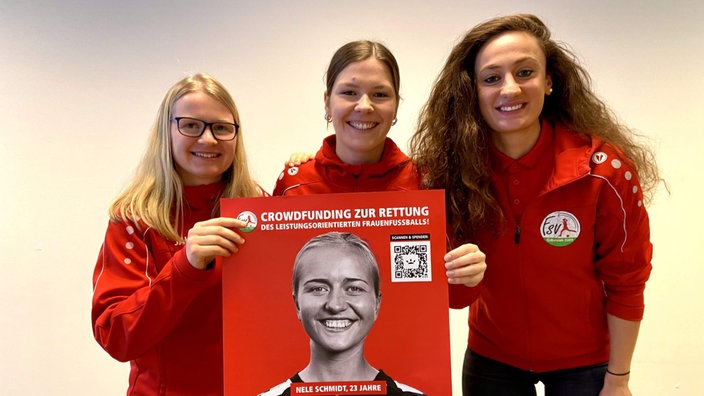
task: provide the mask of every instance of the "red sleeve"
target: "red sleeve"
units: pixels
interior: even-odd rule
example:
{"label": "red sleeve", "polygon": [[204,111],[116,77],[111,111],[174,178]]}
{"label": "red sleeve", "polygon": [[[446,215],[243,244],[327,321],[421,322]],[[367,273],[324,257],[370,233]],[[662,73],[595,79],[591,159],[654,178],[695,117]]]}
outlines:
{"label": "red sleeve", "polygon": [[636,173],[628,161],[623,160],[614,151],[605,150],[610,157],[607,161],[596,166],[592,175],[601,178],[606,182],[600,194],[598,203],[595,236],[595,263],[598,275],[604,284],[607,312],[622,319],[635,321],[642,320],[644,309],[644,290],[651,271],[652,245],[650,241],[649,221]]}
{"label": "red sleeve", "polygon": [[197,294],[207,287],[209,279],[214,276],[214,271],[200,271],[189,264],[183,248],[170,251],[162,248],[169,245],[163,242],[156,256],[153,245],[163,240],[152,230],[146,227],[141,230],[135,226],[121,222],[110,222],[107,229],[105,240],[100,250],[93,277],[94,292],[92,303],[92,320],[94,335],[99,344],[114,358],[121,361],[132,360],[158,345],[178,324],[183,313]]}
{"label": "red sleeve", "polygon": [[462,309],[469,306],[472,303],[478,298],[482,285],[481,283],[474,287],[468,287],[464,285],[459,285],[449,284],[449,304],[450,308],[455,309]]}

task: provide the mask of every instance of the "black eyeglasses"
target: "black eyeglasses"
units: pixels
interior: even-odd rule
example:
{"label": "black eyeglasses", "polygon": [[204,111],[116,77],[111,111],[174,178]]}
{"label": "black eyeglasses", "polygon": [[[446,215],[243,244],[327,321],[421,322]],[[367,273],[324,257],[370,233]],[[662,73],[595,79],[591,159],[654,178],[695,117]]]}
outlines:
{"label": "black eyeglasses", "polygon": [[175,117],[172,119],[176,122],[178,131],[185,136],[196,138],[200,137],[204,132],[207,127],[210,127],[212,134],[216,140],[223,141],[230,141],[234,139],[238,132],[239,125],[235,123],[219,122],[210,123],[199,119],[188,117]]}

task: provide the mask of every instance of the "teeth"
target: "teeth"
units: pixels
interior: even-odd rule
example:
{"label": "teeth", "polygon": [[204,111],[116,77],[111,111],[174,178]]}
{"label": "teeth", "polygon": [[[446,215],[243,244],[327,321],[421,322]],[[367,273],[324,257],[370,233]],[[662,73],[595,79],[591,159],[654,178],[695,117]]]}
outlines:
{"label": "teeth", "polygon": [[324,321],[324,325],[329,328],[345,328],[350,326],[352,321],[348,320],[344,319],[345,320],[326,320]]}
{"label": "teeth", "polygon": [[193,153],[195,156],[205,158],[215,158],[219,156],[219,154],[200,153],[199,153]]}
{"label": "teeth", "polygon": [[523,104],[516,104],[518,105],[510,106],[501,106],[500,109],[502,111],[514,111],[519,109],[523,107]]}
{"label": "teeth", "polygon": [[370,129],[376,126],[378,124],[374,122],[356,122],[352,121],[348,123],[350,124],[349,125],[356,129],[367,130],[365,129]]}

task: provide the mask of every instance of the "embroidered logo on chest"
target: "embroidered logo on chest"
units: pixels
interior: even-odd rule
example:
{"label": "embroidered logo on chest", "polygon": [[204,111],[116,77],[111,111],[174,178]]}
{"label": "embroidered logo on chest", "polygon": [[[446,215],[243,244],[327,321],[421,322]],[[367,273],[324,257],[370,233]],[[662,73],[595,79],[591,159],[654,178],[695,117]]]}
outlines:
{"label": "embroidered logo on chest", "polygon": [[540,229],[541,235],[545,242],[556,247],[563,247],[572,244],[578,237],[580,233],[580,224],[577,218],[572,213],[564,211],[555,211],[546,216],[541,223]]}

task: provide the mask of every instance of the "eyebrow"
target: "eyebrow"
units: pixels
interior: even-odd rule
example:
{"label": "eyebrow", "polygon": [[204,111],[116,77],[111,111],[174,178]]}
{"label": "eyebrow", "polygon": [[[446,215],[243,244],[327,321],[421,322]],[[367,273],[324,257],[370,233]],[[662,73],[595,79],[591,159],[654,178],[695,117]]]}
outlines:
{"label": "eyebrow", "polygon": [[[313,279],[305,280],[302,285],[305,285],[311,283],[320,283],[328,285],[331,283],[328,278],[315,278]],[[360,278],[344,278],[344,279],[343,283],[358,282],[362,282],[368,285],[370,284],[369,282],[364,279]]]}
{"label": "eyebrow", "polygon": [[[341,87],[356,88],[360,87],[360,84],[353,82],[341,82],[336,86]],[[394,90],[391,84],[385,83],[381,83],[383,84],[378,84],[373,86],[372,88],[375,89],[379,89],[383,88],[386,89],[390,89]]]}
{"label": "eyebrow", "polygon": [[[539,63],[539,60],[534,57],[529,56],[525,56],[516,60],[512,65],[516,65],[527,61]],[[489,65],[482,68],[478,71],[480,72],[484,70],[492,70],[501,68],[501,66],[499,65],[493,64],[489,64]]]}

